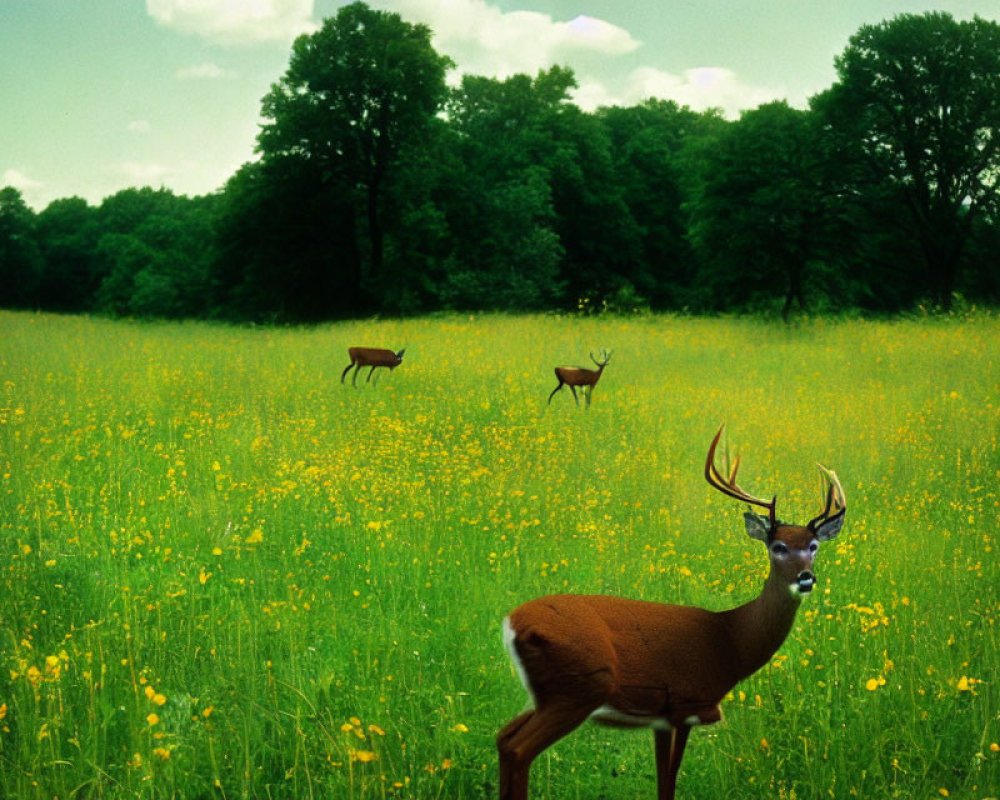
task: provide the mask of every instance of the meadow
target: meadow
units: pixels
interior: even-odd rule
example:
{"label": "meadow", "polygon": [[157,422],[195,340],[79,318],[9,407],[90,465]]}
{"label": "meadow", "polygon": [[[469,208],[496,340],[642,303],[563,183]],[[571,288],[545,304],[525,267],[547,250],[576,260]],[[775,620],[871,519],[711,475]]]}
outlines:
{"label": "meadow", "polygon": [[[519,602],[551,592],[609,593],[723,609],[757,594],[768,568],[764,547],[745,536],[740,504],[708,488],[702,474],[707,445],[721,422],[743,457],[740,484],[758,495],[777,495],[780,517],[804,523],[821,509],[817,461],[837,470],[849,501],[845,528],[816,558],[818,585],[777,657],[723,702],[724,723],[693,732],[679,781],[682,798],[996,798],[1000,793],[1000,323],[992,314],[892,321],[806,321],[790,326],[753,319],[698,319],[664,316],[471,316],[350,322],[295,329],[134,322],[0,312],[0,796],[15,798],[482,798],[496,794],[495,733],[526,701],[500,642],[500,619]],[[533,799],[651,798],[655,795],[652,735],[587,725],[543,754],[533,768]],[[614,353],[586,411],[564,389],[546,406],[556,363],[587,363],[603,347]],[[349,345],[407,348],[403,365],[372,384],[340,384]]]}

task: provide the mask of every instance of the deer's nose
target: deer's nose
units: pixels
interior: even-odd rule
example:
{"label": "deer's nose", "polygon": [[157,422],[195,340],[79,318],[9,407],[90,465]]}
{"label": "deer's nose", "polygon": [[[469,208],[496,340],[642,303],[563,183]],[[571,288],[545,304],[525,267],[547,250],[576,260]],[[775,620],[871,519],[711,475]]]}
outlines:
{"label": "deer's nose", "polygon": [[796,585],[800,593],[805,594],[811,592],[816,582],[815,574],[808,570],[804,570],[798,574],[796,581]]}

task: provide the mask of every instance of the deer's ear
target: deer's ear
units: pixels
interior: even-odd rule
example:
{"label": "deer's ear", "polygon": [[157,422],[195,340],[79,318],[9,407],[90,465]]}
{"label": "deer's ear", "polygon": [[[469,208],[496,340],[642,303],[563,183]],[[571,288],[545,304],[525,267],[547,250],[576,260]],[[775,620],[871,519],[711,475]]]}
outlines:
{"label": "deer's ear", "polygon": [[814,531],[817,541],[827,541],[837,536],[844,522],[845,517],[845,513],[840,513],[832,517],[823,521],[817,525]]}
{"label": "deer's ear", "polygon": [[762,541],[766,543],[769,541],[771,528],[769,519],[752,511],[747,511],[744,515],[747,535],[754,539]]}

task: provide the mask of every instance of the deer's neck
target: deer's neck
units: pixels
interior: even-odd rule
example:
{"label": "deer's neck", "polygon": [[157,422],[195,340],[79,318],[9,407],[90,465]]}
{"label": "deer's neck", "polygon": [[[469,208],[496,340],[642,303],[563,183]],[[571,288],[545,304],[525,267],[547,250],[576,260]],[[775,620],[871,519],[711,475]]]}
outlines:
{"label": "deer's neck", "polygon": [[725,613],[738,659],[738,680],[742,680],[755,672],[767,663],[786,639],[792,627],[801,599],[792,594],[788,587],[772,573],[768,578],[760,595],[748,603]]}

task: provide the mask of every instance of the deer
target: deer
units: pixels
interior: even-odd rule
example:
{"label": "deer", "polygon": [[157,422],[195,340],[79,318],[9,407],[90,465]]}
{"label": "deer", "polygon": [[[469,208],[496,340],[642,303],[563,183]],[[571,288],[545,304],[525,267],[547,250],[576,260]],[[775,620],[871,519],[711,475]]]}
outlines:
{"label": "deer", "polygon": [[565,385],[569,386],[577,406],[579,406],[579,399],[576,392],[576,387],[580,387],[585,398],[586,408],[590,406],[592,392],[610,359],[611,352],[602,350],[601,355],[603,361],[598,361],[591,352],[590,357],[597,367],[597,370],[576,366],[557,366],[554,371],[559,383],[549,396],[547,405],[551,403],[553,396]]}
{"label": "deer", "polygon": [[[356,386],[356,379],[359,369],[363,367],[371,367],[365,383],[370,381],[375,369],[379,367],[385,367],[391,370],[400,364],[405,352],[405,348],[397,352],[387,349],[364,347],[350,347],[348,352],[351,362],[344,370],[341,377],[341,383],[343,384],[347,373],[354,367],[355,371],[352,377],[352,386]],[[376,385],[378,377],[376,376]]]}
{"label": "deer", "polygon": [[499,795],[502,800],[527,800],[530,765],[539,754],[588,720],[619,727],[644,727],[653,729],[658,800],[674,800],[679,770],[691,728],[721,721],[720,701],[739,683],[768,663],[790,633],[799,605],[817,583],[812,565],[820,543],[836,537],[843,524],[847,507],[844,491],[835,473],[818,464],[825,487],[822,512],[802,527],[776,519],[776,496],[769,501],[748,494],[736,484],[739,457],[728,472],[721,472],[714,461],[724,424],[710,444],[704,474],[711,487],[749,506],[744,516],[747,535],[766,544],[771,569],[757,598],[720,613],[693,607],[603,595],[558,594],[537,598],[517,607],[503,621],[503,640],[518,675],[529,696],[529,707],[501,729],[496,739],[499,761]]}

